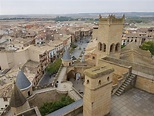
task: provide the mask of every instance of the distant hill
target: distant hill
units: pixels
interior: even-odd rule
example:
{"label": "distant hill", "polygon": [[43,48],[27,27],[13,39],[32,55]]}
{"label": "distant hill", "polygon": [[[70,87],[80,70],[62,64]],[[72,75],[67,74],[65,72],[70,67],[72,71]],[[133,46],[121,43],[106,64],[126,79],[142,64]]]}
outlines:
{"label": "distant hill", "polygon": [[98,18],[98,15],[101,14],[103,16],[108,16],[110,14],[115,14],[117,16],[123,16],[121,15],[125,14],[125,16],[129,18],[136,17],[154,17],[154,12],[118,12],[114,13],[110,12],[111,13],[84,13],[68,14],[42,14],[38,15],[40,14],[35,15],[37,14],[25,15],[0,15],[0,19],[4,19],[17,18],[54,18],[58,16],[63,16],[75,18]]}

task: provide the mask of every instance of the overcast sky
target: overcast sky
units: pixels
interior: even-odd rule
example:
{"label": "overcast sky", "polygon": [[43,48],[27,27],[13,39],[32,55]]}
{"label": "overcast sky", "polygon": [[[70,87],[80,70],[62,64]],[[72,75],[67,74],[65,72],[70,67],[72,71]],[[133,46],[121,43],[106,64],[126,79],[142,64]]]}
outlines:
{"label": "overcast sky", "polygon": [[78,13],[94,13],[113,12],[154,12],[154,0],[0,0],[0,15],[24,14],[59,14]]}

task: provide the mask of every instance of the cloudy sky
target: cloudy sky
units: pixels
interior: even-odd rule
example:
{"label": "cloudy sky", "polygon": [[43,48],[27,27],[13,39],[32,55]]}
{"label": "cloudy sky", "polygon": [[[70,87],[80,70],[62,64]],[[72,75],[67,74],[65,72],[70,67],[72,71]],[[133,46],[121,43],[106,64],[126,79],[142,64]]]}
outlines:
{"label": "cloudy sky", "polygon": [[154,0],[0,0],[0,15],[24,14],[59,14],[78,13],[94,13],[113,12],[154,12]]}

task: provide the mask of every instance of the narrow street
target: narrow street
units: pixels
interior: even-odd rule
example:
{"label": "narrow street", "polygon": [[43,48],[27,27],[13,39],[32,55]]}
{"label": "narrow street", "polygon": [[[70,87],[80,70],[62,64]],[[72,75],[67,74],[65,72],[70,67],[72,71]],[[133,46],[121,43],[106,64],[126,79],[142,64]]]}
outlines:
{"label": "narrow street", "polygon": [[[86,37],[88,38],[83,38],[83,39],[75,43],[78,47],[75,49],[71,55],[72,56],[76,56],[74,57],[78,59],[79,58],[82,51],[84,51],[84,50],[87,46],[90,41],[90,37]],[[45,73],[42,77],[42,78],[39,83],[38,85],[41,86],[49,84],[51,82],[53,82],[54,78],[54,76],[49,74],[46,72]],[[80,48],[82,49],[79,49]]]}
{"label": "narrow street", "polygon": [[38,85],[41,86],[46,85],[53,81],[54,77],[55,76],[48,74],[46,71]]}

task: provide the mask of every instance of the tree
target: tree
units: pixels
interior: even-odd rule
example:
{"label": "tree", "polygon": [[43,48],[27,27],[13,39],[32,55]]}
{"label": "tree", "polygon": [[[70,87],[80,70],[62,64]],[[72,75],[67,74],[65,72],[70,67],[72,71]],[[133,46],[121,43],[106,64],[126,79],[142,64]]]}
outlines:
{"label": "tree", "polygon": [[154,42],[152,41],[147,41],[149,42],[145,42],[139,47],[143,50],[149,50],[153,56],[154,54]]}
{"label": "tree", "polygon": [[60,58],[58,59],[56,59],[54,63],[49,65],[46,69],[46,70],[49,74],[53,74],[57,73],[60,67],[62,62]]}

